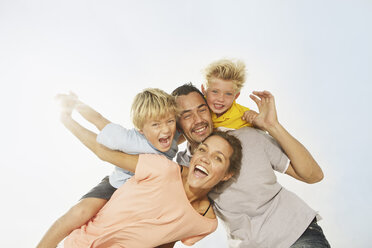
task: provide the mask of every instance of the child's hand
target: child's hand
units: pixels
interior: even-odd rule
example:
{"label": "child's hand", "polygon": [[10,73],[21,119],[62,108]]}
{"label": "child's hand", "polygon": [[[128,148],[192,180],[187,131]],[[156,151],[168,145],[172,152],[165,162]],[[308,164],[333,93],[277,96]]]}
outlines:
{"label": "child's hand", "polygon": [[253,124],[254,119],[258,116],[258,113],[256,111],[252,110],[247,110],[249,111],[245,111],[245,113],[243,115],[242,120],[244,120],[249,123],[252,124]]}
{"label": "child's hand", "polygon": [[68,94],[57,94],[55,98],[55,100],[57,100],[58,101],[61,108],[61,113],[69,115],[71,115],[71,114],[73,110],[79,102],[77,95],[71,92]]}

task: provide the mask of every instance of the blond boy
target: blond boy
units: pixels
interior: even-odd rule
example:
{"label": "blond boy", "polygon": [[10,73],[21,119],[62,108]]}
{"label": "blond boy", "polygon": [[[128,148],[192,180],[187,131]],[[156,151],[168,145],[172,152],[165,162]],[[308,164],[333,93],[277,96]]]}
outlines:
{"label": "blond boy", "polygon": [[251,123],[257,114],[255,111],[241,105],[237,104],[235,100],[239,97],[240,93],[245,81],[245,64],[241,61],[235,61],[224,59],[223,60],[219,60],[212,63],[206,68],[205,73],[206,81],[205,86],[202,84],[202,91],[206,98],[209,107],[212,113],[212,120],[215,128],[239,129],[245,126],[252,126]]}
{"label": "blond boy", "polygon": [[[135,129],[127,129],[119,125],[112,123],[106,119],[100,114],[87,105],[79,101],[76,95],[72,94],[68,95],[58,95],[57,98],[62,99],[65,105],[65,115],[70,115],[74,107],[85,119],[92,123],[101,131],[97,138],[97,142],[113,150],[119,150],[130,154],[147,153],[155,153],[162,154],[171,160],[176,154],[178,150],[176,139],[177,140],[180,134],[176,131],[176,118],[177,110],[174,98],[170,95],[159,89],[145,89],[135,97],[131,111],[132,119]],[[118,188],[134,174],[116,166],[115,169],[111,175],[106,177],[94,188],[82,197],[82,199],[65,214],[55,222],[42,239],[37,247],[42,248],[56,247],[58,243],[72,231],[86,223],[105,205],[117,188]],[[72,130],[72,132],[79,132],[79,130]],[[63,118],[64,114],[60,117]]]}

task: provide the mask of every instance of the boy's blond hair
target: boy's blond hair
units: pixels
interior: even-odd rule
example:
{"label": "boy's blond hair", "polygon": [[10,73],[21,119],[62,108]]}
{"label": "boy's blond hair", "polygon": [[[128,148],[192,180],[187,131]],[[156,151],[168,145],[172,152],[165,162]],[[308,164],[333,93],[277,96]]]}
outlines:
{"label": "boy's blond hair", "polygon": [[212,63],[205,69],[206,85],[207,89],[209,86],[209,82],[212,77],[225,80],[232,81],[235,87],[236,92],[240,92],[241,88],[242,88],[245,81],[245,63],[239,60],[234,60],[222,59]]}
{"label": "boy's blond hair", "polygon": [[177,114],[177,109],[176,105],[175,98],[162,90],[155,88],[147,88],[141,92],[136,95],[134,100],[132,104],[131,113],[132,121],[134,125],[138,129],[142,129],[146,120],[152,118],[162,118],[170,114]]}

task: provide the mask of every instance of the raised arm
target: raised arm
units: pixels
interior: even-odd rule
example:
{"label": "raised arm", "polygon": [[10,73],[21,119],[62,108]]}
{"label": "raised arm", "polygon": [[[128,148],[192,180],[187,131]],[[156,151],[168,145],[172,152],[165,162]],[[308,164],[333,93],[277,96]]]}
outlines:
{"label": "raised arm", "polygon": [[86,104],[80,101],[79,100],[77,106],[76,104],[76,109],[86,120],[90,122],[96,126],[98,130],[102,130],[107,124],[112,123],[104,117],[102,115]]}
{"label": "raised arm", "polygon": [[71,92],[68,94],[61,94],[57,95],[57,98],[62,101],[63,100],[67,102],[75,108],[79,113],[82,117],[97,127],[98,130],[102,130],[106,125],[110,123],[110,121],[108,120],[99,113],[89,106],[79,100],[77,95]]}
{"label": "raised arm", "polygon": [[309,183],[315,183],[321,181],[323,178],[323,172],[308,150],[287,131],[279,122],[277,118],[274,96],[269,91],[254,91],[252,95],[250,95],[251,99],[255,101],[259,109],[259,113],[253,121],[253,125],[263,130],[268,131],[271,136],[278,142],[289,158],[291,162],[286,172],[289,175],[299,180]]}
{"label": "raised arm", "polygon": [[83,127],[79,123],[72,119],[71,114],[74,105],[71,99],[57,96],[57,98],[60,102],[62,109],[60,118],[65,127],[75,136],[88,148],[102,160],[106,161],[129,171],[134,172],[136,168],[138,160],[138,155],[130,155],[122,152],[116,151],[111,150],[99,144],[96,140],[97,134]]}

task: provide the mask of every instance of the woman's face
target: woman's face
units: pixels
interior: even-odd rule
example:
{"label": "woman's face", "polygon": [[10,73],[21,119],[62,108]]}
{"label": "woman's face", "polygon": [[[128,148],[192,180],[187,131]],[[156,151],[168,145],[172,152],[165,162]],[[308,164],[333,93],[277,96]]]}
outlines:
{"label": "woman's face", "polygon": [[217,184],[221,181],[225,181],[229,179],[232,175],[227,172],[229,167],[230,157],[233,153],[233,149],[226,140],[219,136],[209,136],[203,143],[199,145],[195,151],[190,163],[188,178],[187,179],[190,186],[194,188],[207,189],[211,189]]}

